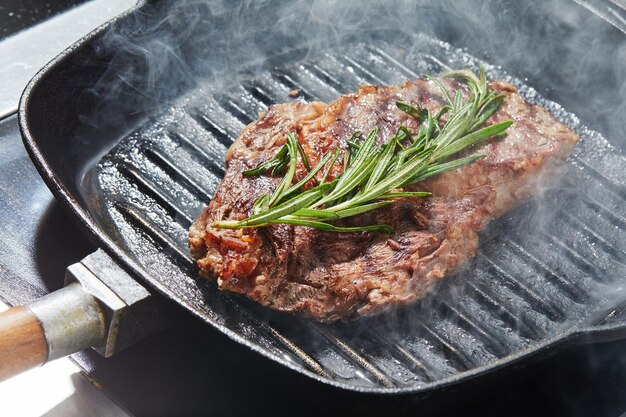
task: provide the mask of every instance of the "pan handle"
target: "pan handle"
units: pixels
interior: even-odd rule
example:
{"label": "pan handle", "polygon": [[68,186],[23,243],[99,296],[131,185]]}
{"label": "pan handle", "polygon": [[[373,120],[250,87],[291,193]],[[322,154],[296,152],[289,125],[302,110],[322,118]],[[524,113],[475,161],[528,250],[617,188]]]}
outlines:
{"label": "pan handle", "polygon": [[46,360],[48,347],[43,330],[39,321],[30,310],[22,306],[18,306],[0,314],[0,381],[24,370],[43,364]]}
{"label": "pan handle", "polygon": [[0,381],[25,370],[90,347],[106,357],[110,356],[141,339],[167,326],[168,322],[160,301],[141,285],[102,250],[98,250],[66,269],[66,286],[24,306],[16,307],[0,314]]}
{"label": "pan handle", "polygon": [[59,358],[89,347],[102,344],[105,338],[105,322],[103,313],[97,301],[78,283],[74,283],[23,306],[14,307],[0,314],[0,381],[26,370],[43,364],[48,361]]}

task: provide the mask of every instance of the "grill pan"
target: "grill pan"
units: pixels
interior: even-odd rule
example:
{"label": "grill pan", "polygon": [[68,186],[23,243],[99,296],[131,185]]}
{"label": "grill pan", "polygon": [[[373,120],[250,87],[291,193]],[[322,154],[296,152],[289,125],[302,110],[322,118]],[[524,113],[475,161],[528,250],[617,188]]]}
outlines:
{"label": "grill pan", "polygon": [[[572,80],[558,64],[559,44],[544,45],[542,76],[521,77],[534,73],[507,56],[496,58],[465,45],[475,27],[459,28],[456,14],[426,8],[420,22],[436,15],[438,24],[420,31],[356,30],[329,44],[311,46],[302,35],[272,29],[280,3],[265,3],[245,9],[227,6],[215,10],[210,3],[174,3],[159,1],[139,3],[135,8],[87,36],[44,68],[29,84],[20,103],[20,125],[29,154],[52,192],[97,244],[137,278],[230,337],[277,362],[320,381],[349,390],[373,393],[423,393],[505,368],[572,343],[607,340],[626,336],[626,323],[620,317],[626,303],[626,293],[621,292],[626,270],[626,216],[622,208],[626,197],[626,160],[622,155],[624,143],[603,115],[596,115],[574,98],[593,93],[588,84],[575,92],[566,88]],[[304,100],[330,100],[363,84],[396,84],[424,73],[436,74],[449,67],[485,65],[491,78],[508,78],[527,100],[545,106],[583,138],[565,168],[563,187],[545,189],[537,199],[524,203],[483,231],[478,255],[455,276],[445,279],[423,302],[386,314],[349,323],[326,325],[269,311],[239,296],[218,291],[214,284],[201,280],[187,250],[186,230],[213,195],[222,174],[225,151],[241,130],[271,103],[288,101],[294,88]],[[267,28],[264,59],[237,65],[241,57],[227,55],[243,45],[246,34],[235,36],[232,46],[215,34],[234,19]],[[590,3],[558,1],[550,5],[579,17],[615,48],[624,44],[624,32],[590,12]],[[147,35],[136,27],[153,28],[161,37],[173,36],[180,56],[156,73],[138,49],[151,47]],[[607,76],[593,85],[607,96],[623,74],[604,67],[599,59],[594,74],[585,73],[585,64],[570,70],[581,80],[600,74]],[[528,20],[527,47],[531,52],[538,17],[516,13],[517,2],[500,2],[511,16]],[[233,59],[228,72],[213,71],[205,62]],[[207,54],[197,55],[201,37],[195,30],[208,32],[213,44],[203,45]],[[117,50],[120,35],[133,40]],[[194,26],[184,19],[201,19]]]}

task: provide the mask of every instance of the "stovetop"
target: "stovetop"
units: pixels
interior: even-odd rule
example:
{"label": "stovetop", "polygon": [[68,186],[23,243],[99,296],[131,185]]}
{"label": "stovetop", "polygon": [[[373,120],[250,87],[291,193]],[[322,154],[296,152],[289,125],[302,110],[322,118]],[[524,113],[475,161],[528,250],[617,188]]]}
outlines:
{"label": "stovetop", "polygon": [[[552,415],[619,416],[626,411],[626,341],[570,347],[549,358],[533,363],[525,363],[523,368],[468,382],[454,390],[418,398],[404,397],[366,396],[329,387],[277,365],[181,312],[175,315],[173,326],[108,359],[90,350],[75,355],[71,358],[84,371],[73,384],[93,384],[100,395],[109,399],[108,408],[93,408],[94,395],[69,405],[60,404],[44,414],[49,416],[124,415],[150,416],[157,415],[328,415],[419,414],[423,416],[448,415],[463,413],[489,415]],[[0,222],[3,231],[0,236],[0,299],[12,305],[26,302],[61,287],[65,268],[96,249],[77,229],[55,201],[30,162],[22,145],[14,112],[10,110],[0,122]],[[31,401],[37,401],[38,395],[33,393]]]}
{"label": "stovetop", "polygon": [[39,0],[4,0],[0,6],[0,40],[21,30],[25,29],[53,16],[63,12],[70,8],[86,1],[87,0],[59,0],[55,1]]}

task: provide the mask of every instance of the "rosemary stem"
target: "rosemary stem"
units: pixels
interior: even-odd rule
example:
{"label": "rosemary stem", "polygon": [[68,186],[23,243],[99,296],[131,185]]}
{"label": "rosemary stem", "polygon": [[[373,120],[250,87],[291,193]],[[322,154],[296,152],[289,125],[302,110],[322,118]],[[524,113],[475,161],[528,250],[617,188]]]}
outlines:
{"label": "rosemary stem", "polygon": [[220,221],[215,221],[210,224],[210,227],[214,228],[233,229],[241,228],[242,221],[228,220],[222,220]]}

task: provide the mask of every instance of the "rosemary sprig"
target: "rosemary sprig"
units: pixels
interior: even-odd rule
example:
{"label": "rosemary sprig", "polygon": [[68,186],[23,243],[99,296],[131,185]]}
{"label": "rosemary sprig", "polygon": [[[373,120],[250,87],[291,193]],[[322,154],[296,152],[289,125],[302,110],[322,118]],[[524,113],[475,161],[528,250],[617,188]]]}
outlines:
{"label": "rosemary sprig", "polygon": [[[261,196],[254,205],[252,215],[242,220],[226,220],[213,222],[210,226],[218,228],[244,228],[263,227],[276,224],[288,224],[312,227],[327,231],[342,232],[373,231],[393,234],[393,228],[382,224],[350,227],[335,226],[329,222],[379,209],[399,198],[416,198],[430,196],[429,192],[408,192],[401,190],[432,176],[461,167],[482,158],[481,153],[451,160],[455,155],[489,138],[502,134],[513,122],[507,121],[480,128],[500,106],[505,96],[489,89],[485,74],[481,67],[478,77],[469,70],[451,71],[441,76],[457,78],[466,81],[470,94],[466,100],[459,90],[453,97],[438,78],[432,79],[442,91],[447,103],[433,117],[427,109],[397,101],[398,108],[421,122],[415,138],[401,125],[393,139],[383,145],[375,145],[378,129],[374,128],[365,138],[357,131],[348,142],[348,149],[343,151],[343,172],[332,181],[327,182],[328,174],[339,158],[340,150],[324,155],[315,167],[311,168],[304,150],[293,133],[288,134],[286,143],[271,160],[242,173],[247,176],[269,173],[275,176],[286,170],[283,178],[273,193]],[[299,157],[308,172],[306,176],[292,186]],[[320,180],[310,189],[304,190],[304,186],[315,179],[319,172],[323,172]],[[447,120],[442,124],[441,117],[447,114]]]}

